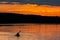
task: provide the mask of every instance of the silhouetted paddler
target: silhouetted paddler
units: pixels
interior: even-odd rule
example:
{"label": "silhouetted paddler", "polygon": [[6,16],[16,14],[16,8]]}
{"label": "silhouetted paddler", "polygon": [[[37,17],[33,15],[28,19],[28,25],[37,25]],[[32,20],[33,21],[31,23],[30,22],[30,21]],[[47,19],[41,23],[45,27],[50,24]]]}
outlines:
{"label": "silhouetted paddler", "polygon": [[19,31],[15,36],[18,37],[20,37]]}

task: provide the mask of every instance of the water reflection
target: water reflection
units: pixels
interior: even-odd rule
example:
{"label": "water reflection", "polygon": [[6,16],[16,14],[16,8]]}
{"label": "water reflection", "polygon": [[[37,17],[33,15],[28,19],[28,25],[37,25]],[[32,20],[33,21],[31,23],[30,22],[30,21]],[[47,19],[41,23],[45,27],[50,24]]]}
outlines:
{"label": "water reflection", "polygon": [[[19,24],[20,25],[8,26],[4,26],[0,27],[0,40],[60,40],[60,24],[22,24],[23,25],[25,26],[21,26],[21,24]],[[20,37],[17,37],[15,36],[18,31],[20,31],[21,29],[21,33],[19,33],[20,35]]]}
{"label": "water reflection", "polygon": [[[16,37],[15,34],[17,33],[5,32],[0,32],[0,40],[38,40],[36,34],[34,37],[34,34],[26,33],[20,33],[21,36],[20,37]],[[3,33],[5,34],[2,34]],[[13,34],[13,35],[12,36],[12,34]]]}

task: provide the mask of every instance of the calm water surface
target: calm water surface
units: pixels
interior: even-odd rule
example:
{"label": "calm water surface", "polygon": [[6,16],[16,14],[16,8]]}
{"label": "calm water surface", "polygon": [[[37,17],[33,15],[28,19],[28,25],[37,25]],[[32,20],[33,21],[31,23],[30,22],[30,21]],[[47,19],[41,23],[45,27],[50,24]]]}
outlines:
{"label": "calm water surface", "polygon": [[[60,40],[60,24],[15,24],[12,26],[0,26],[0,40]],[[21,36],[19,38],[14,35],[18,32],[20,33]],[[20,30],[22,32],[19,32]]]}

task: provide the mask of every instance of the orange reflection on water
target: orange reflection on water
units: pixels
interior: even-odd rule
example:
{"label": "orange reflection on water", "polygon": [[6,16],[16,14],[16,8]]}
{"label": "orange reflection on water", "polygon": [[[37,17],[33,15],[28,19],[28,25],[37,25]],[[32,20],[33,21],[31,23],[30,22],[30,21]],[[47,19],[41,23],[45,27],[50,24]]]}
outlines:
{"label": "orange reflection on water", "polygon": [[[17,31],[21,30],[21,32],[26,33],[33,33],[45,35],[50,35],[56,33],[60,33],[60,25],[52,24],[39,24],[41,25],[36,24],[32,24],[28,25],[28,24],[25,26],[15,26],[5,27],[7,26],[0,27],[0,31],[4,31],[11,32],[19,32]],[[6,29],[7,29],[7,30],[6,31]]]}

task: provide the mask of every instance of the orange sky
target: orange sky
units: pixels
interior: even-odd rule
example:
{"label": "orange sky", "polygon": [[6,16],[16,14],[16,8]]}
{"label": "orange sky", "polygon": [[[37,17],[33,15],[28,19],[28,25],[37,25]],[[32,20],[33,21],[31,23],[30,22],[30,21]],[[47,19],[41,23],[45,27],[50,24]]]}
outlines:
{"label": "orange sky", "polygon": [[34,4],[22,4],[15,3],[11,4],[0,4],[0,12],[6,12],[10,13],[8,12],[15,13],[28,15],[33,14],[31,15],[35,15],[48,16],[60,16],[60,6],[56,6],[44,5],[39,5],[41,6]]}

